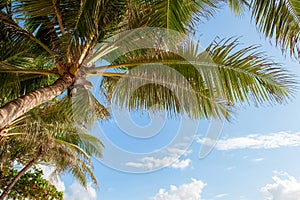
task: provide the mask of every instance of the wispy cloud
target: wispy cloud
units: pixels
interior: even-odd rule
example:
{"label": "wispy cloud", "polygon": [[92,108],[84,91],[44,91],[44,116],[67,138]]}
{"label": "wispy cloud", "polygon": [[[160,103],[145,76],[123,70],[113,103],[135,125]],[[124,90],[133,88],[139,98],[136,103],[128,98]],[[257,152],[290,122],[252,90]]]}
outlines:
{"label": "wispy cloud", "polygon": [[206,184],[204,183],[200,180],[192,179],[192,182],[190,183],[181,185],[177,187],[178,186],[171,185],[169,191],[164,190],[166,189],[161,188],[157,194],[153,197],[152,196],[151,200],[201,200],[201,195],[202,191]]}
{"label": "wispy cloud", "polygon": [[[300,133],[278,132],[279,133],[263,134],[253,134],[243,137],[238,137],[226,139],[222,139],[218,141],[217,145],[215,147],[216,149],[225,151],[228,150],[243,149],[247,148],[250,149],[271,149],[283,147],[296,147],[300,146]],[[202,144],[203,145],[213,145],[214,143],[215,142],[208,138],[201,138],[203,139],[198,138],[197,142]]]}
{"label": "wispy cloud", "polygon": [[226,193],[221,193],[223,194],[219,194],[215,196],[216,199],[220,199],[229,195]]}
{"label": "wispy cloud", "polygon": [[176,169],[183,169],[187,168],[190,164],[191,163],[191,159],[186,159],[180,160],[176,157],[172,157],[170,156],[168,157],[164,157],[160,159],[152,157],[146,157],[142,158],[140,162],[128,162],[127,161],[126,166],[128,166],[136,168],[145,168],[150,170],[156,168],[165,167],[165,166]]}
{"label": "wispy cloud", "polygon": [[291,176],[285,172],[281,173],[276,172],[276,175],[272,177],[274,183],[268,184],[262,188],[261,187],[261,191],[267,200],[272,200],[276,199],[277,200],[299,200],[300,194],[300,182],[295,177]]}
{"label": "wispy cloud", "polygon": [[171,148],[167,148],[164,152],[164,155],[158,158],[156,157],[148,156],[144,157],[137,161],[133,162],[128,162],[124,164],[127,166],[137,168],[141,168],[149,170],[155,169],[163,167],[167,167],[175,169],[184,169],[190,166],[192,160],[188,158],[184,159],[180,159],[180,156],[186,156],[192,152],[184,149],[178,148],[173,148],[175,147]]}
{"label": "wispy cloud", "polygon": [[264,158],[255,158],[250,160],[253,162],[260,162],[264,160]]}

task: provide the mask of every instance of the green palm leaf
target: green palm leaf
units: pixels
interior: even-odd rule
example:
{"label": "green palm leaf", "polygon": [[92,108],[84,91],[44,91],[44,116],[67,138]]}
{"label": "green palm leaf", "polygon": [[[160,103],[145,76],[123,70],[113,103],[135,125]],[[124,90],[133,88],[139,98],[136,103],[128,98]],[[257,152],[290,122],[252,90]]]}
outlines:
{"label": "green palm leaf", "polygon": [[149,17],[148,26],[161,27],[185,33],[187,29],[191,26],[197,21],[198,21],[203,17],[207,18],[213,14],[214,10],[217,6],[217,1],[196,1],[182,0],[178,1],[170,0],[166,0],[162,1],[157,1],[151,5],[151,11],[155,9],[155,12],[151,12],[147,17]]}
{"label": "green palm leaf", "polygon": [[246,1],[248,0],[228,0],[228,3],[231,9],[232,10],[238,15],[240,15],[244,13],[246,5],[247,6],[249,6],[248,2]]}
{"label": "green palm leaf", "polygon": [[[257,105],[267,102],[274,103],[280,103],[285,101],[293,91],[294,82],[292,80],[290,75],[279,67],[255,46],[239,49],[237,40],[230,39],[228,40],[216,40],[203,52],[199,52],[199,47],[191,42],[182,43],[177,49],[177,54],[173,52],[163,52],[155,50],[148,50],[147,53],[138,51],[130,52],[116,60],[114,65],[92,69],[90,71],[100,70],[107,68],[120,68],[121,72],[115,73],[103,73],[105,77],[102,82],[102,87],[106,97],[114,103],[132,109],[148,109],[156,105],[160,105],[159,110],[168,110],[172,113],[185,113],[192,117],[228,117],[228,105],[232,106],[244,102],[253,103]],[[169,66],[166,68],[160,65],[162,64]],[[194,95],[197,99],[191,99]],[[147,66],[141,68],[140,65]],[[198,103],[190,103],[194,101]]]}
{"label": "green palm leaf", "polygon": [[299,1],[295,0],[272,0],[268,1],[258,0],[252,0],[251,3],[252,13],[253,17],[258,25],[259,30],[267,37],[271,38],[275,37],[275,42],[280,45],[283,51],[289,51],[289,53],[299,59],[300,51],[299,41],[300,35],[300,6]]}

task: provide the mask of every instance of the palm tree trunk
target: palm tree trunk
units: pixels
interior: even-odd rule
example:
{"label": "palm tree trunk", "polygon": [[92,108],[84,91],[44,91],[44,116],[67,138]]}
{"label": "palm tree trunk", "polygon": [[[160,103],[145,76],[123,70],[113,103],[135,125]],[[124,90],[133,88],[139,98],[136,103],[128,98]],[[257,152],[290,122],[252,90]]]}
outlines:
{"label": "palm tree trunk", "polygon": [[43,151],[41,146],[39,150],[39,151],[36,157],[33,159],[20,171],[19,172],[13,179],[9,185],[4,189],[0,197],[0,200],[4,200],[4,199],[8,194],[13,187],[16,183],[21,177],[22,176],[35,164],[36,164],[36,163],[43,154]]}
{"label": "palm tree trunk", "polygon": [[56,97],[66,90],[73,83],[75,79],[72,75],[65,73],[60,78],[56,80],[56,82],[49,86],[36,90],[16,99],[8,103],[2,107],[0,109],[0,130],[4,128],[9,125],[12,121],[19,117],[33,108],[39,105]]}

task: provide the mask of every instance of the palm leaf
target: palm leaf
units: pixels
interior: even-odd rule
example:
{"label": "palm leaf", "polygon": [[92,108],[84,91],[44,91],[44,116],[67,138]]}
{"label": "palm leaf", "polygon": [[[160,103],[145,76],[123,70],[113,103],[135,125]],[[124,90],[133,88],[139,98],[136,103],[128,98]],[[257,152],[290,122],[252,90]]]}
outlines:
{"label": "palm leaf", "polygon": [[275,43],[281,46],[283,52],[288,51],[293,56],[299,59],[300,51],[299,41],[300,35],[300,6],[299,1],[295,0],[272,0],[268,1],[258,0],[251,0],[252,15],[256,22],[260,31],[267,37],[271,38],[275,37]]}
{"label": "palm leaf", "polygon": [[235,51],[238,41],[222,40],[220,42],[214,43],[208,48],[213,61],[218,66],[218,70],[222,78],[223,91],[227,99],[234,104],[238,101],[245,102],[243,101],[251,102],[251,101],[257,104],[264,102],[282,103],[285,99],[289,97],[289,94],[293,93],[293,87],[295,84],[292,79],[292,75],[289,74],[284,70],[277,66],[278,64],[273,62],[271,59],[267,58],[263,52],[259,51],[257,46],[252,46]]}
{"label": "palm leaf", "polygon": [[[24,45],[31,45],[29,46],[37,45],[39,46],[41,51],[45,51],[52,56],[55,56],[55,52],[54,52],[46,45],[40,40],[31,32],[22,28],[19,24],[15,22],[12,18],[2,11],[0,13],[0,24],[6,34],[8,34],[10,39],[12,39],[15,45],[19,46]],[[33,42],[33,44],[31,43],[29,42]]]}
{"label": "palm leaf", "polygon": [[[123,9],[123,4],[121,0],[121,2],[105,0],[103,1],[93,0],[89,1],[85,0],[77,3],[68,4],[72,7],[67,9],[72,11],[72,13],[68,12],[63,16],[64,19],[68,28],[72,33],[72,37],[69,37],[67,46],[66,50],[66,54],[69,58],[69,59],[77,61],[81,63],[86,56],[92,49],[97,42],[103,39],[103,36],[107,33],[111,32],[116,28],[111,24],[112,22],[117,24],[120,19],[119,15],[122,15],[121,6]],[[74,51],[79,49],[79,52]],[[72,58],[68,56],[73,56]]]}
{"label": "palm leaf", "polygon": [[[126,54],[115,61],[116,65],[91,69],[91,72],[97,70],[116,67],[126,69],[121,73],[112,73],[112,76],[103,78],[102,87],[107,98],[120,106],[132,109],[149,109],[155,105],[159,105],[161,110],[166,109],[173,113],[185,113],[192,117],[228,117],[228,105],[232,106],[244,102],[253,103],[257,105],[267,102],[274,103],[281,103],[285,101],[293,91],[294,83],[290,75],[279,67],[259,50],[257,46],[252,46],[238,50],[238,41],[233,39],[227,40],[215,40],[205,52],[199,52],[199,47],[192,42],[181,43],[176,52],[163,52],[159,50],[150,50],[146,52],[134,51]],[[169,67],[157,66],[162,64],[166,65]],[[143,65],[147,67],[136,67]],[[191,98],[196,95],[196,99]]]}
{"label": "palm leaf", "polygon": [[45,61],[46,58],[42,57],[35,58],[27,57],[20,57],[15,56],[7,58],[5,61],[0,62],[0,83],[1,85],[0,94],[2,97],[0,103],[1,106],[8,102],[28,93],[35,90],[49,85],[56,80],[55,73],[51,72],[52,71],[46,70],[51,67],[51,63]]}
{"label": "palm leaf", "polygon": [[200,20],[202,16],[206,18],[213,14],[215,9],[218,5],[217,1],[203,0],[205,1],[196,1],[182,0],[178,1],[170,0],[166,0],[162,1],[157,1],[151,5],[151,13],[146,16],[149,18],[147,25],[151,27],[161,27],[169,29],[178,31],[184,34],[188,28],[192,26],[195,22]]}
{"label": "palm leaf", "polygon": [[245,7],[248,7],[249,6],[249,2],[248,4],[247,0],[228,0],[228,3],[231,9],[232,10],[238,15],[240,15],[244,13],[245,9]]}

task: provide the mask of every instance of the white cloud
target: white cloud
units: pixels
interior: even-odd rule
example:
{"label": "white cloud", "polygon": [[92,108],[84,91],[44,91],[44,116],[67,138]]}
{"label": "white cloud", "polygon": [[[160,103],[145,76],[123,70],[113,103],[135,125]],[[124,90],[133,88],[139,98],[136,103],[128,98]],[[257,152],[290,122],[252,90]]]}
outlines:
{"label": "white cloud", "polygon": [[176,169],[183,169],[187,168],[190,164],[191,163],[191,159],[186,159],[182,160],[178,160],[171,164],[170,167]]}
{"label": "white cloud", "polygon": [[152,196],[151,200],[201,200],[201,195],[203,188],[207,185],[200,180],[192,179],[192,182],[188,184],[184,184],[178,187],[172,185],[171,184],[169,192],[164,189],[160,189],[158,193],[153,197]]}
{"label": "white cloud", "polygon": [[143,168],[149,170],[165,167],[169,167],[175,169],[184,169],[190,166],[192,160],[188,158],[186,159],[180,159],[180,156],[186,156],[192,152],[178,147],[173,147],[171,148],[167,148],[162,154],[159,158],[151,156],[146,156],[135,162],[128,162],[124,164],[127,166],[137,168]]}
{"label": "white cloud", "polygon": [[264,160],[264,158],[256,158],[251,160],[253,162],[260,162]]}
{"label": "white cloud", "polygon": [[83,188],[77,181],[74,181],[68,188],[65,192],[64,195],[64,199],[67,200],[94,200],[97,198],[97,194],[96,191],[92,186],[92,182],[91,182],[87,184],[87,189]]}
{"label": "white cloud", "polygon": [[142,158],[140,162],[127,162],[126,165],[127,166],[138,168],[145,168],[150,170],[154,168],[167,167],[173,168],[176,169],[183,169],[187,168],[190,164],[191,163],[191,159],[187,159],[179,160],[177,157],[167,156],[162,158],[146,157]]}
{"label": "white cloud", "polygon": [[261,188],[261,191],[267,200],[300,200],[300,183],[295,177],[291,176],[286,173],[277,174],[278,175],[272,177],[274,183],[271,184],[267,184],[265,187]]}
{"label": "white cloud", "polygon": [[[259,134],[253,134],[243,137],[239,137],[220,140],[218,142],[215,148],[219,150],[226,150],[243,149],[247,148],[252,149],[271,149],[283,147],[296,147],[300,146],[300,133],[299,133],[277,132],[279,133],[272,133],[267,135]],[[213,145],[214,141],[208,138],[199,139],[196,141],[204,145]]]}

